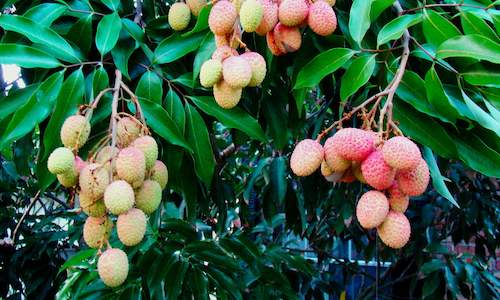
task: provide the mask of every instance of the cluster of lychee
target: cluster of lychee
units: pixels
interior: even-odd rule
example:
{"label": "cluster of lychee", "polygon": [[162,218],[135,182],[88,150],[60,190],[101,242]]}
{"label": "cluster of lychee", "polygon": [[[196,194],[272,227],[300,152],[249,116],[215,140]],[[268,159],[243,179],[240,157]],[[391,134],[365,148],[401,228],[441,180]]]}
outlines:
{"label": "cluster of lychee", "polygon": [[160,205],[162,194],[168,180],[168,170],[164,163],[158,160],[158,146],[154,138],[145,134],[146,130],[145,125],[132,116],[122,116],[116,123],[116,145],[102,145],[100,149],[89,153],[86,161],[77,155],[79,149],[87,142],[91,129],[89,121],[84,115],[73,115],[66,119],[61,129],[60,136],[64,146],[53,150],[48,159],[48,170],[56,176],[61,185],[77,190],[81,210],[88,215],[84,225],[83,234],[84,241],[90,247],[100,249],[106,245],[108,249],[100,255],[98,262],[98,273],[105,284],[111,287],[116,287],[124,282],[128,273],[128,260],[125,252],[117,248],[110,248],[108,240],[112,230],[114,216],[116,216],[116,229],[119,240],[126,246],[134,246],[141,242],[145,234],[147,225],[147,215],[153,213]]}
{"label": "cluster of lychee", "polygon": [[366,229],[376,228],[380,238],[385,245],[396,249],[401,248],[409,241],[411,230],[410,222],[404,214],[409,204],[409,197],[424,194],[430,180],[429,169],[417,145],[409,139],[403,136],[395,136],[383,142],[376,132],[355,128],[343,128],[327,139],[323,146],[317,140],[307,139],[298,142],[291,156],[290,163],[292,171],[298,176],[306,176],[310,175],[320,168],[322,174],[328,181],[349,183],[357,180],[368,185],[374,189],[363,194],[359,200],[356,209],[356,216],[361,226]]}

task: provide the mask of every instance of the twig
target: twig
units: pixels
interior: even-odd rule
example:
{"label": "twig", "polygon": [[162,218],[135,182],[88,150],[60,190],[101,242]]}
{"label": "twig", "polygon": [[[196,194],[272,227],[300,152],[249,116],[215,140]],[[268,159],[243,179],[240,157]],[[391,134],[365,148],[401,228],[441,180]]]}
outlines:
{"label": "twig", "polygon": [[386,49],[362,49],[359,51],[363,52],[378,53],[388,52],[400,49],[404,46],[397,46],[399,47],[395,47]]}
{"label": "twig", "polygon": [[135,0],[136,6],[135,14],[134,18],[134,22],[140,26],[142,27],[143,26],[142,17],[142,0],[137,0],[136,2]]}
{"label": "twig", "polygon": [[121,81],[121,86],[124,91],[130,96],[132,101],[133,101],[137,111],[136,114],[138,114],[140,119],[141,119],[143,125],[145,126],[146,123],[143,112],[137,97],[130,89],[129,87],[122,82]]}
{"label": "twig", "polygon": [[[422,50],[428,57],[432,59],[433,62],[437,62],[439,63],[439,59],[438,59],[422,46],[414,37],[410,36],[410,39],[414,42],[416,46]],[[455,74],[459,74],[459,72],[452,67],[448,65],[440,64],[441,65],[445,67],[447,69],[455,73]]]}
{"label": "twig", "polygon": [[24,212],[22,216],[16,225],[12,235],[12,244],[16,244],[15,243],[17,232],[19,229],[24,220],[28,214],[30,210],[31,210],[35,203],[39,198],[41,191],[39,190],[32,199],[30,203]]}
{"label": "twig", "polygon": [[[110,123],[112,133],[111,136],[111,150],[112,152],[115,147],[116,143],[116,134],[117,116],[118,100],[121,82],[122,82],[122,74],[117,68],[115,71],[115,80],[113,98],[112,102],[112,106],[111,125]],[[113,172],[112,168],[109,168],[110,179],[111,181],[113,176]],[[109,165],[113,165],[113,163],[114,155],[111,155],[111,164]]]}
{"label": "twig", "polygon": [[457,3],[455,4],[429,4],[414,8],[405,10],[401,10],[401,14],[405,14],[428,8],[439,7],[468,7],[473,8],[482,9],[486,11],[492,7],[492,6],[483,7],[483,6],[472,5],[463,3]]}
{"label": "twig", "polygon": [[88,62],[83,62],[67,65],[63,65],[64,68],[68,68],[80,66],[87,65],[95,65],[106,64],[111,65],[113,64],[109,62],[95,61],[92,61]]}

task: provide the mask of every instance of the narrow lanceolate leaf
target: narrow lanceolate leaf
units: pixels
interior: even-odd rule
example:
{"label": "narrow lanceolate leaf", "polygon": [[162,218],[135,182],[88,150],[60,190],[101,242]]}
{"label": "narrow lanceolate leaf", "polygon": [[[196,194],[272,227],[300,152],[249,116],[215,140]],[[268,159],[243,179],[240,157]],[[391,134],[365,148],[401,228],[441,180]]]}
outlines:
{"label": "narrow lanceolate leaf", "polygon": [[211,5],[205,5],[207,6],[203,7],[198,16],[197,19],[195,26],[189,31],[181,35],[184,37],[187,37],[199,32],[203,31],[208,28],[208,17],[211,9]]}
{"label": "narrow lanceolate leaf", "polygon": [[349,31],[353,40],[360,44],[363,38],[370,26],[370,11],[373,0],[354,0],[350,10],[349,21]]}
{"label": "narrow lanceolate leaf", "polygon": [[500,137],[500,122],[499,122],[489,114],[485,111],[478,105],[462,90],[462,95],[465,102],[467,106],[473,115],[475,121],[485,128],[489,129],[495,133],[496,135]]}
{"label": "narrow lanceolate leaf", "polygon": [[21,67],[28,68],[54,68],[62,65],[57,59],[43,51],[28,46],[16,44],[0,44],[0,64],[15,64]]}
{"label": "narrow lanceolate leaf", "polygon": [[84,53],[88,53],[91,48],[93,40],[92,31],[92,20],[93,16],[89,14],[84,16],[74,23],[67,35],[67,39],[79,46],[79,47]]}
{"label": "narrow lanceolate leaf", "polygon": [[65,12],[67,8],[65,5],[53,3],[45,3],[33,7],[29,9],[25,14],[24,12],[24,17],[28,18],[34,21],[41,26],[50,27],[51,24],[56,20]]}
{"label": "narrow lanceolate leaf", "polygon": [[483,19],[470,12],[463,11],[460,16],[462,27],[465,34],[479,34],[484,36],[494,41],[498,41],[498,37],[494,30],[489,26],[487,24]]}
{"label": "narrow lanceolate leaf", "polygon": [[183,105],[180,98],[177,94],[173,89],[169,89],[165,101],[165,108],[171,117],[182,133],[184,133],[185,129],[185,113]]}
{"label": "narrow lanceolate leaf", "polygon": [[102,18],[98,25],[95,40],[96,46],[102,56],[103,56],[114,48],[118,40],[120,31],[122,26],[122,23],[118,14],[116,12]]}
{"label": "narrow lanceolate leaf", "polygon": [[142,43],[145,41],[145,37],[143,29],[136,23],[135,23],[131,20],[126,18],[122,18],[122,23],[123,27],[129,34],[131,36],[138,42]]}
{"label": "narrow lanceolate leaf", "polygon": [[124,38],[119,40],[115,46],[111,51],[111,53],[114,62],[117,67],[122,73],[126,78],[130,79],[129,71],[128,67],[130,59],[130,57],[133,53],[139,46],[137,42],[132,39],[128,38]]}
{"label": "narrow lanceolate leaf", "polygon": [[212,54],[214,51],[216,47],[213,35],[207,35],[202,42],[202,43],[195,57],[193,64],[193,81],[196,82],[199,74],[200,72],[201,66],[206,60],[210,59]]}
{"label": "narrow lanceolate leaf", "polygon": [[204,183],[208,186],[210,186],[215,166],[215,162],[207,128],[203,120],[195,108],[188,104],[186,104],[186,137],[194,152],[195,169],[197,174]]}
{"label": "narrow lanceolate leaf", "polygon": [[138,97],[142,97],[147,99],[158,104],[161,104],[163,96],[162,81],[160,77],[155,73],[151,71],[146,71],[142,76],[138,84],[135,92]]}
{"label": "narrow lanceolate leaf", "polygon": [[193,267],[187,274],[187,279],[184,283],[189,287],[188,289],[192,292],[194,299],[208,299],[208,279],[206,275],[200,269]]}
{"label": "narrow lanceolate leaf", "polygon": [[340,92],[341,100],[344,101],[350,96],[354,94],[357,90],[367,83],[372,75],[375,68],[376,62],[376,55],[366,55],[355,59],[346,71],[341,80],[341,87]]}
{"label": "narrow lanceolate leaf", "polygon": [[0,98],[0,120],[2,120],[14,112],[25,104],[39,88],[39,84],[37,83],[35,84],[29,85],[23,88],[13,90],[11,89],[7,95]]}
{"label": "narrow lanceolate leaf", "polygon": [[285,197],[287,188],[286,171],[287,166],[286,165],[286,160],[281,156],[274,159],[273,160],[270,166],[271,188],[271,195],[275,204],[279,205],[283,204]]}
{"label": "narrow lanceolate leaf", "polygon": [[303,88],[316,86],[324,77],[342,67],[355,53],[353,50],[344,48],[334,48],[320,54],[315,57],[299,71],[294,89],[298,89]]}
{"label": "narrow lanceolate leaf", "polygon": [[447,40],[453,37],[457,36],[461,34],[459,30],[447,19],[436,12],[432,10],[424,10],[425,17],[423,23],[423,29],[424,35],[427,41],[437,47]]}
{"label": "narrow lanceolate leaf", "polygon": [[454,123],[459,116],[459,114],[456,109],[450,101],[444,90],[443,86],[434,67],[431,67],[427,73],[425,77],[425,86],[428,98],[430,103],[436,111],[446,119],[453,123]]}
{"label": "narrow lanceolate leaf", "polygon": [[54,50],[53,53],[56,57],[66,61],[74,63],[79,62],[81,58],[69,44],[67,41],[54,31],[47,27],[41,26],[36,22],[23,16],[7,15],[0,15],[0,25],[4,30],[16,32],[23,35],[34,43],[38,43],[46,47]]}
{"label": "narrow lanceolate leaf", "polygon": [[500,154],[484,143],[481,139],[474,135],[467,135],[466,139],[457,136],[454,140],[461,160],[473,169],[488,176],[499,178],[500,176],[500,168],[497,167],[500,165]]}
{"label": "narrow lanceolate leaf", "polygon": [[241,109],[237,107],[230,109],[224,109],[217,105],[213,97],[201,96],[189,97],[192,99],[194,104],[204,112],[214,117],[221,122],[225,127],[238,129],[253,138],[264,142],[268,141],[263,130],[257,121],[247,113]]}
{"label": "narrow lanceolate leaf", "polygon": [[158,46],[154,52],[154,63],[162,64],[172,62],[198,49],[200,45],[204,38],[208,34],[205,32],[200,32],[187,37],[182,37],[181,35],[176,33],[168,37],[161,42]]}
{"label": "narrow lanceolate leaf", "polygon": [[100,2],[102,2],[104,4],[110,9],[114,11],[117,11],[120,5],[120,1],[118,0],[100,0]]}
{"label": "narrow lanceolate leaf", "polygon": [[411,14],[407,15],[404,15],[397,18],[386,24],[379,32],[377,38],[377,45],[379,46],[392,40],[399,39],[403,34],[406,29],[419,23],[422,21],[423,15],[421,14]]}
{"label": "narrow lanceolate leaf", "polygon": [[466,57],[489,61],[498,64],[500,63],[500,44],[480,35],[474,34],[472,35],[468,35],[451,38],[443,43],[436,52],[437,58],[460,57]]}
{"label": "narrow lanceolate leaf", "polygon": [[443,177],[440,171],[433,153],[431,149],[427,147],[424,147],[423,156],[427,163],[429,167],[433,185],[436,190],[440,195],[444,197],[457,207],[460,207],[456,201],[453,197],[445,184],[445,180],[449,181],[447,178]]}
{"label": "narrow lanceolate leaf", "polygon": [[461,74],[466,82],[473,85],[492,87],[496,88],[500,88],[500,74],[499,70],[495,67],[487,66],[480,64],[475,64],[467,68],[464,72],[461,73]]}

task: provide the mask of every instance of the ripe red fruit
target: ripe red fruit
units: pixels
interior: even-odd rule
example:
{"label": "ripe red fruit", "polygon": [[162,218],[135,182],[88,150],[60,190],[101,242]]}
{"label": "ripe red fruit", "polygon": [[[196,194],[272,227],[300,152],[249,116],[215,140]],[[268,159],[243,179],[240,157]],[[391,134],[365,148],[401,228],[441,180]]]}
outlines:
{"label": "ripe red fruit", "polygon": [[396,172],[395,170],[385,163],[382,153],[380,151],[376,150],[369,155],[361,164],[361,168],[363,176],[368,184],[374,188],[379,190],[383,190],[389,188],[393,183]]}
{"label": "ripe red fruit", "polygon": [[364,194],[360,198],[356,207],[356,215],[359,222],[362,227],[366,229],[370,229],[374,228],[378,226],[383,222],[387,215],[389,211],[389,203],[387,197],[382,193],[378,191],[369,191]]}
{"label": "ripe red fruit", "polygon": [[383,243],[389,247],[396,249],[402,248],[406,245],[409,240],[411,233],[411,226],[408,219],[404,214],[400,212],[390,211],[387,216],[383,223],[377,228],[377,232],[379,236]]}
{"label": "ripe red fruit", "polygon": [[337,26],[337,19],[335,13],[330,5],[324,1],[320,0],[312,4],[309,8],[309,12],[307,21],[310,28],[317,34],[322,36],[326,36],[332,34],[335,30]]}
{"label": "ripe red fruit", "polygon": [[424,159],[420,159],[419,164],[414,169],[402,171],[399,171],[396,177],[398,182],[399,188],[402,192],[409,196],[418,196],[424,193],[427,188],[430,178],[429,169]]}
{"label": "ripe red fruit", "polygon": [[336,132],[336,133],[332,138],[333,147],[334,151],[347,160],[362,161],[367,158],[369,154],[375,150],[374,145],[375,139],[375,135],[371,132],[356,128],[343,128]]}
{"label": "ripe red fruit", "polygon": [[210,29],[212,32],[218,35],[224,35],[229,34],[232,30],[238,16],[238,13],[235,7],[231,2],[226,0],[222,0],[217,2],[212,8],[210,12],[208,21]]}
{"label": "ripe red fruit", "polygon": [[387,164],[398,170],[406,170],[415,168],[419,163],[422,157],[419,149],[417,145],[406,137],[398,136],[393,137],[385,142],[382,148],[383,157]]}

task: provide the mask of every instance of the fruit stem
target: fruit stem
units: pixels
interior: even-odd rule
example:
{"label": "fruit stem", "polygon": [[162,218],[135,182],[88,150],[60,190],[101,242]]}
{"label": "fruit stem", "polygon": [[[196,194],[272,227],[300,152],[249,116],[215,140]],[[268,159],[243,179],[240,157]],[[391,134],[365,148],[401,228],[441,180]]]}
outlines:
{"label": "fruit stem", "polygon": [[[121,81],[121,86],[126,93],[130,96],[132,101],[133,101],[136,108],[136,116],[138,116],[143,124],[144,126],[146,123],[143,112],[137,97],[130,89],[127,85],[122,82]],[[146,126],[146,133],[149,133],[149,131]]]}
{"label": "fruit stem", "polygon": [[[111,149],[115,149],[114,148],[116,144],[116,136],[117,114],[118,102],[120,91],[120,86],[122,79],[122,74],[117,68],[115,71],[115,80],[113,96],[112,105],[112,112],[110,125],[111,129]],[[113,174],[112,168],[109,168],[109,174],[110,180],[112,180]],[[114,155],[111,155],[111,165],[113,165]]]}

